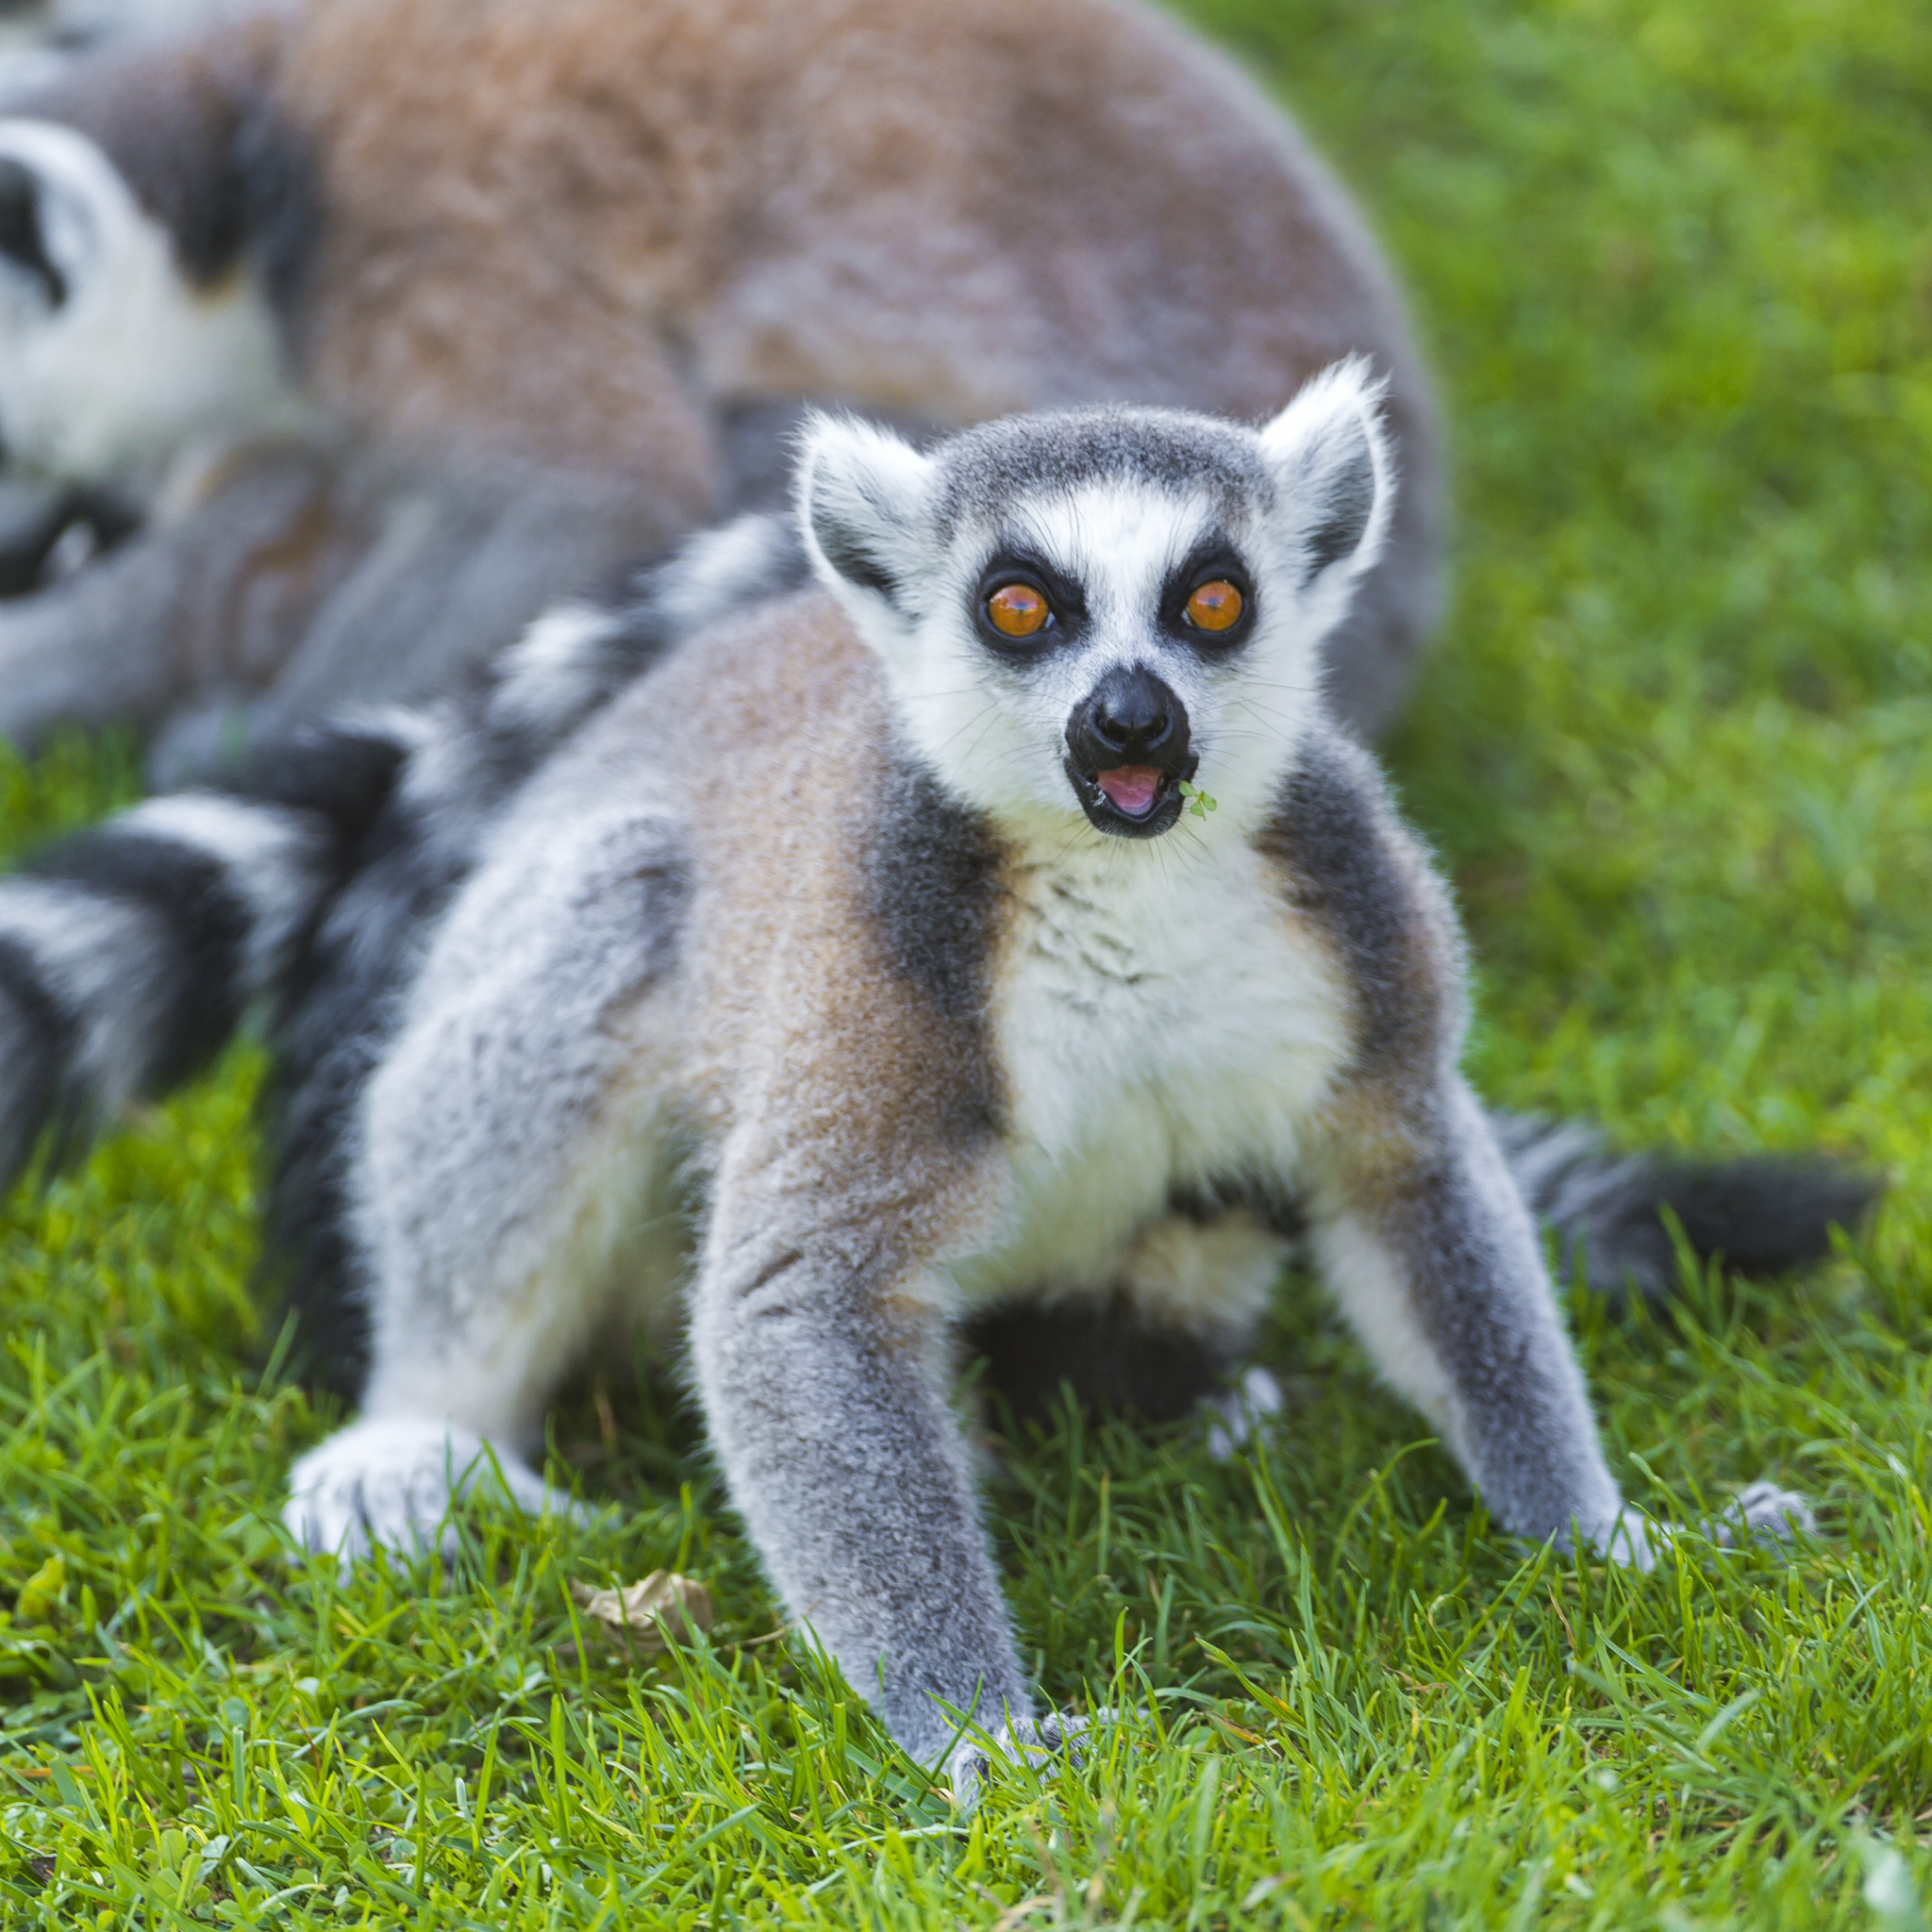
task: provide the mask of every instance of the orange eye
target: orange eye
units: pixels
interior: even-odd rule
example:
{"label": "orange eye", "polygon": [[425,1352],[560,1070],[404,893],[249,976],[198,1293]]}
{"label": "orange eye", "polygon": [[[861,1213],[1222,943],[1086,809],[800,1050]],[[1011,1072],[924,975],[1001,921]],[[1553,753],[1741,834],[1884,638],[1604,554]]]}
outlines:
{"label": "orange eye", "polygon": [[1209,632],[1224,632],[1238,623],[1244,609],[1243,596],[1235,585],[1225,580],[1216,579],[1199,586],[1191,594],[1185,606],[1185,615],[1195,627]]}
{"label": "orange eye", "polygon": [[988,599],[987,614],[994,628],[1004,636],[1014,638],[1033,637],[1046,626],[1051,614],[1047,600],[1040,591],[1022,582],[1001,588]]}

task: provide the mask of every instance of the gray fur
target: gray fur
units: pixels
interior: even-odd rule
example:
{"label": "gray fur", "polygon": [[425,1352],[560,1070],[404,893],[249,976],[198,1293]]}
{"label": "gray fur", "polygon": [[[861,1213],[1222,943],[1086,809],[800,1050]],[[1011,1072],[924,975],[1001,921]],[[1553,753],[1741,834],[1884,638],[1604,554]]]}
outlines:
{"label": "gray fur", "polygon": [[793,1169],[755,1143],[728,1148],[719,1174],[692,1303],[692,1354],[714,1444],[754,1539],[788,1607],[812,1626],[908,1751],[932,1763],[956,1735],[951,1711],[974,1712],[986,1726],[1029,1719],[1034,1707],[973,1494],[971,1461],[942,1385],[941,1357],[879,1334],[865,1291],[877,1285],[880,1259],[871,1220],[891,1221],[891,1205],[846,1185],[816,1214],[797,1197]]}
{"label": "gray fur", "polygon": [[[365,450],[275,447],[246,453],[177,512],[158,520],[70,578],[0,603],[0,739],[33,752],[58,724],[132,723],[152,733],[149,768],[159,785],[190,783],[227,767],[244,744],[269,743],[347,705],[426,704],[474,684],[558,596],[575,590],[601,601],[618,591],[641,559],[662,555],[674,530],[652,506],[623,486],[500,463],[438,475]],[[800,556],[790,518],[772,517],[755,527],[773,547],[762,566],[727,588],[694,575],[681,593],[749,597],[796,579]]]}
{"label": "gray fur", "polygon": [[[1472,1094],[1453,1077],[1405,1123],[1423,1144],[1391,1200],[1371,1216],[1338,1197],[1331,1179],[1309,1191],[1311,1246],[1333,1280],[1364,1344],[1389,1380],[1439,1425],[1497,1521],[1517,1533],[1567,1544],[1573,1533],[1604,1549],[1623,1519],[1623,1503],[1601,1453],[1584,1383],[1565,1334],[1528,1216]],[[1363,1258],[1344,1252],[1350,1238],[1374,1243],[1393,1291],[1392,1302],[1349,1275]]]}
{"label": "gray fur", "polygon": [[1528,1214],[1486,1118],[1456,1070],[1464,1023],[1461,951],[1438,886],[1396,824],[1383,785],[1364,754],[1342,740],[1317,736],[1304,748],[1262,838],[1284,870],[1296,907],[1334,934],[1347,959],[1357,1003],[1354,1074],[1369,1093],[1374,1130],[1403,1142],[1401,1172],[1377,1174],[1364,1208],[1359,1168],[1340,1149],[1322,1161],[1302,1203],[1309,1239],[1372,1357],[1443,1431],[1498,1519],[1524,1534],[1566,1536],[1573,1522],[1594,1540],[1617,1520],[1622,1504],[1598,1447],[1582,1380],[1563,1333]]}
{"label": "gray fur", "polygon": [[969,524],[991,525],[1024,497],[1060,492],[1102,478],[1139,484],[1176,494],[1204,491],[1220,517],[1232,521],[1241,511],[1273,504],[1274,481],[1252,443],[1229,438],[1221,425],[1188,412],[1118,407],[1045,412],[993,422],[951,439],[943,447],[942,484],[934,513],[937,531],[945,541]]}
{"label": "gray fur", "polygon": [[[131,721],[157,733],[151,760],[161,782],[183,782],[231,761],[238,745],[275,740],[348,704],[422,703],[465,687],[563,590],[614,591],[630,561],[662,548],[671,529],[622,488],[501,465],[439,477],[375,456],[283,450],[258,451],[177,518],[141,534],[71,579],[32,596],[0,603],[0,737],[32,750],[57,724]],[[328,536],[301,538],[320,525]]]}
{"label": "gray fur", "polygon": [[1344,953],[1360,1007],[1354,1049],[1360,1069],[1426,1083],[1435,1076],[1441,1051],[1458,1046],[1459,1013],[1441,1000],[1444,986],[1459,978],[1463,965],[1456,931],[1417,900],[1434,897],[1427,873],[1391,864],[1392,810],[1369,756],[1341,739],[1324,734],[1307,741],[1282,787],[1279,801],[1260,834],[1261,847],[1283,868],[1296,908],[1324,925]]}
{"label": "gray fur", "polygon": [[[1558,1231],[1558,1268],[1613,1300],[1632,1291],[1656,1298],[1674,1291],[1679,1279],[1678,1236],[1693,1261],[1719,1257],[1741,1274],[1776,1274],[1830,1256],[1833,1227],[1854,1228],[1865,1218],[1883,1189],[1872,1174],[1795,1156],[1752,1156],[1712,1160],[1657,1154],[1618,1155],[1587,1127],[1528,1116],[1495,1116],[1498,1137],[1531,1211]],[[1662,1218],[1666,1209],[1677,1226],[1674,1238]]]}
{"label": "gray fur", "polygon": [[[63,1155],[135,1099],[166,1091],[200,1068],[223,1045],[246,1008],[276,990],[298,964],[315,916],[340,880],[344,830],[355,824],[358,806],[340,778],[350,742],[369,747],[373,734],[365,727],[328,748],[329,781],[323,793],[304,796],[305,765],[314,761],[311,746],[263,776],[255,796],[188,791],[156,799],[36,855],[25,874],[0,880],[0,1186],[10,1182],[50,1127]],[[397,747],[375,742],[377,762],[392,768]]]}
{"label": "gray fur", "polygon": [[[864,856],[870,916],[875,922],[894,969],[931,998],[934,1022],[951,1028],[957,1036],[949,1056],[956,1063],[983,1057],[985,974],[998,922],[998,842],[981,818],[948,797],[924,767],[902,756],[894,758]],[[989,1091],[975,1097],[974,1113],[989,1121],[996,1112],[996,1097]]]}
{"label": "gray fur", "polygon": [[[1164,970],[1160,958],[1111,957],[1108,874],[1076,869],[1057,888],[1048,856],[1016,861],[998,806],[965,796],[918,749],[882,742],[859,927],[795,941],[857,950],[775,1008],[756,990],[772,966],[755,953],[724,962],[679,942],[726,918],[665,764],[676,761],[650,677],[566,750],[495,837],[493,854],[460,894],[410,996],[411,1017],[367,1095],[361,1141],[378,1341],[369,1427],[443,1413],[468,1441],[526,1439],[564,1342],[578,1348],[608,1305],[597,1291],[614,1237],[531,1245],[574,1188],[608,1174],[608,1041],[627,1040],[629,1189],[648,1198],[676,1156],[665,1108],[696,1124],[707,1184],[691,1299],[692,1359],[719,1457],[775,1584],[915,1753],[945,1750],[958,1709],[1024,1734],[1032,1712],[944,1390],[947,1334],[979,1302],[1112,1287],[1147,1239],[1213,1240],[1220,1221],[1165,1216],[1170,1196],[1201,1190],[1189,1158],[1119,1180],[1151,1204],[1124,1250],[1103,1212],[1069,1278],[1026,1272],[1057,1183],[1029,1166],[1041,1102],[1009,1009],[1036,955],[1066,980],[1067,1024],[1093,1030],[1091,1105],[1108,1111],[1109,1009]],[[1325,944],[1345,991],[1333,1041],[1301,1047],[1321,1093],[1298,1153],[1232,1088],[1221,1115],[1190,1118],[1219,1167],[1300,1207],[1313,1249],[1384,1371],[1437,1420],[1506,1526],[1652,1560],[1655,1545],[1610,1479],[1524,1204],[1456,1064],[1463,1022],[1459,958],[1443,898],[1369,768],[1311,710],[1282,748],[1277,800],[1254,829],[1283,905]],[[902,568],[952,494],[954,448],[934,452],[940,486],[861,437],[807,451],[804,519],[821,562],[865,625],[944,625],[947,586],[977,571],[976,529],[1086,482],[1057,422],[1034,483],[1005,504],[976,482],[964,566],[943,565],[943,537],[909,598],[879,599],[874,566]],[[639,971],[659,958],[700,1013],[718,972],[750,975],[724,1036],[689,1074]],[[911,998],[925,1042],[909,1073],[889,1012],[874,1063],[838,985],[869,945]],[[298,1472],[293,1521],[313,1541],[355,1546],[363,1531],[325,1506],[353,1438]],[[1040,935],[989,946],[987,919],[1016,862],[1048,874]],[[653,876],[691,854],[693,918],[603,882]],[[1191,515],[1204,472],[1153,463],[1124,480]],[[1152,1041],[1143,1077],[1161,1083],[1199,1076],[1193,1053]],[[1207,980],[1190,989],[1196,1019],[1248,993]],[[1237,519],[1264,578],[1266,500]],[[557,1314],[534,1336],[527,1282],[542,1278]],[[489,1362],[541,1366],[507,1394]],[[1295,625],[1292,584],[1269,583],[1279,625]],[[1104,533],[1065,569],[1107,569]],[[839,1091],[813,1085],[815,1060],[844,1068]],[[1210,1297],[1194,1319],[1218,1338],[1226,1311]],[[1318,974],[1320,955],[1289,950],[1282,969]],[[1103,451],[1124,439],[1113,418],[1094,425]],[[1002,1076],[979,1100],[982,1061]],[[1228,880],[1249,877],[1235,841]]]}

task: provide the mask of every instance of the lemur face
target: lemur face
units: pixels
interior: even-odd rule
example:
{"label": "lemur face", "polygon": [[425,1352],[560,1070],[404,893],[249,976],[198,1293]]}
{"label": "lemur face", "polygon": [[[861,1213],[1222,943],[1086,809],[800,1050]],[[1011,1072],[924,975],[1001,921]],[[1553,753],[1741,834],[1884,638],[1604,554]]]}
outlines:
{"label": "lemur face", "polygon": [[50,122],[0,118],[0,446],[9,462],[50,477],[144,491],[194,441],[292,424],[300,413],[282,373],[279,341],[266,306],[240,272],[212,288],[196,288],[181,273],[169,231],[142,208],[101,148],[73,129]]}
{"label": "lemur face", "polygon": [[[905,730],[949,788],[1015,832],[1051,837],[1080,821],[1106,836],[1152,841],[1182,824],[1205,835],[1264,815],[1302,733],[1318,709],[1319,648],[1381,540],[1391,489],[1374,382],[1358,364],[1342,364],[1315,382],[1261,431],[1174,412],[1116,408],[1016,418],[965,433],[924,456],[868,426],[819,419],[808,430],[800,462],[800,511],[815,566],[885,663]],[[1214,798],[1219,818],[1184,820],[1185,785]]]}

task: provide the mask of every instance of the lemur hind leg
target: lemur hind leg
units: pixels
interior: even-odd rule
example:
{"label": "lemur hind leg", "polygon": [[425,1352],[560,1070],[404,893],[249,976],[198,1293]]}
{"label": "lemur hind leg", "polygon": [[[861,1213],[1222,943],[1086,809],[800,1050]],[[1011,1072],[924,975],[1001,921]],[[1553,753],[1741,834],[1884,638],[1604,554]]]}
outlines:
{"label": "lemur hind leg", "polygon": [[297,1463],[285,1520],[305,1544],[352,1557],[377,1543],[408,1549],[433,1538],[455,1497],[496,1462],[512,1499],[535,1510],[552,1500],[519,1459],[539,1443],[545,1403],[625,1300],[673,1292],[682,1230],[666,1211],[661,1179],[670,1158],[668,980],[685,900],[685,872],[672,834],[661,818],[618,801],[600,811],[581,799],[523,817],[498,859],[459,898],[412,991],[405,1019],[364,1099],[349,1186],[369,1299],[373,1358],[358,1421]]}
{"label": "lemur hind leg", "polygon": [[984,1388],[1006,1403],[1017,1424],[1046,1417],[1064,1388],[1085,1407],[1106,1407],[1150,1423],[1174,1422],[1208,1404],[1219,1415],[1216,1453],[1237,1447],[1258,1415],[1273,1412],[1281,1399],[1266,1370],[1241,1371],[1288,1253],[1288,1241],[1258,1213],[1205,1201],[1159,1219],[1131,1246],[1115,1277],[1096,1292],[1080,1293],[1060,1288],[1043,1295],[1008,1300],[974,1313],[963,1327],[964,1353],[985,1362]]}
{"label": "lemur hind leg", "polygon": [[1044,1422],[1064,1391],[1084,1407],[1106,1407],[1156,1424],[1183,1418],[1221,1390],[1237,1357],[1216,1338],[1177,1321],[1152,1319],[1122,1290],[1100,1296],[1006,1303],[975,1314],[962,1331],[966,1357],[984,1360],[984,1391],[1003,1401],[1018,1424]]}

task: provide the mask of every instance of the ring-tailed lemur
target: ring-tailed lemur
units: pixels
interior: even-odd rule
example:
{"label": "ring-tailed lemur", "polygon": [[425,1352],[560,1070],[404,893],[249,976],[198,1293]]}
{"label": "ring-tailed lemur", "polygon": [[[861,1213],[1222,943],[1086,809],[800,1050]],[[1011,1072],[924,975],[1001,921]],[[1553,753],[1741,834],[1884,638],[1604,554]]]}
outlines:
{"label": "ring-tailed lemur", "polygon": [[1022,408],[1125,399],[1257,417],[1335,357],[1363,351],[1391,376],[1390,418],[1408,488],[1335,656],[1337,704],[1364,734],[1392,714],[1437,610],[1441,509],[1430,399],[1393,281],[1347,198],[1284,115],[1222,56],[1131,0],[290,0],[187,38],[91,51],[0,119],[0,440],[17,466],[111,490],[155,514],[110,559],[0,617],[0,736],[29,744],[60,722],[162,724],[247,719],[258,734],[348,701],[393,701],[447,691],[558,594],[617,584],[636,562],[784,479],[783,435],[809,397],[937,429]]}
{"label": "ring-tailed lemur", "polygon": [[[255,994],[277,1003],[276,1222],[312,1349],[354,1359],[362,1417],[297,1463],[287,1522],[310,1547],[347,1552],[434,1535],[454,1492],[491,1449],[524,1503],[546,1498],[523,1463],[558,1380],[612,1324],[668,1321],[688,1275],[691,1357],[715,1450],[774,1583],[915,1756],[954,1749],[961,1712],[1027,1737],[1034,1704],[993,1573],[945,1370],[962,1334],[1025,1400],[1045,1376],[1164,1412],[1197,1400],[1243,1354],[1291,1241],[1303,1241],[1379,1369],[1444,1435],[1501,1524],[1648,1563],[1657,1533],[1626,1508],[1605,1461],[1516,1170],[1611,1261],[1650,1269],[1657,1175],[1546,1137],[1500,1135],[1457,1072],[1465,1006],[1460,942],[1446,893],[1368,758],[1326,719],[1318,654],[1388,529],[1392,479],[1373,383],[1352,363],[1326,374],[1259,431],[1183,413],[1117,408],[998,421],[922,454],[875,427],[822,418],[801,446],[796,526],[753,521],[703,541],[626,621],[565,609],[541,623],[468,718],[378,722],[267,762],[251,793],[163,797],[50,851],[0,893],[0,1111],[16,1162],[48,1118],[74,1132],[205,1058]],[[1747,1167],[1706,1186],[1729,1236],[1779,1192],[1790,1259],[1863,1205],[1856,1182]],[[1798,1499],[1761,1484],[1739,1500],[1753,1530],[1805,1518]]]}

